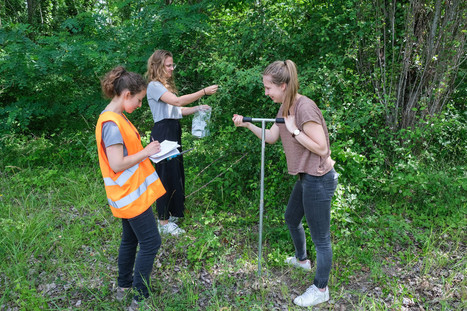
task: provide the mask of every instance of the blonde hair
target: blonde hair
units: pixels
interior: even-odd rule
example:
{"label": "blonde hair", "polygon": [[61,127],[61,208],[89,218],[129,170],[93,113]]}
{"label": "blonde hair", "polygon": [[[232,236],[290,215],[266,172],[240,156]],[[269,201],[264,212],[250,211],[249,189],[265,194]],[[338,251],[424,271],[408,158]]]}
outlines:
{"label": "blonde hair", "polygon": [[105,75],[103,79],[101,79],[101,87],[103,92],[106,97],[111,99],[115,96],[120,96],[124,90],[129,90],[131,95],[133,96],[146,89],[147,87],[147,83],[144,78],[140,75],[136,73],[127,71],[124,67],[118,66],[113,69]]}
{"label": "blonde hair", "polygon": [[284,117],[288,116],[290,109],[294,103],[296,97],[298,93],[299,84],[296,66],[294,62],[290,60],[286,60],[284,61],[276,61],[267,66],[263,73],[263,76],[270,76],[273,84],[279,86],[283,83],[287,84],[286,85],[285,94],[283,104],[284,105],[283,114]]}
{"label": "blonde hair", "polygon": [[170,92],[177,94],[178,91],[175,85],[174,79],[174,75],[167,79],[167,73],[165,69],[164,64],[165,60],[169,57],[173,57],[171,52],[164,50],[156,50],[149,58],[147,64],[147,71],[145,75],[149,81],[158,81],[164,85]]}

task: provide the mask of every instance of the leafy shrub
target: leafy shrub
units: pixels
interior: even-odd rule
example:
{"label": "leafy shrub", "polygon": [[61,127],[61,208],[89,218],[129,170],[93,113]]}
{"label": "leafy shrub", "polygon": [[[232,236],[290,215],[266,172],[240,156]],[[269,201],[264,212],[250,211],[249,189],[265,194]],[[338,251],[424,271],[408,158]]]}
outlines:
{"label": "leafy shrub", "polygon": [[0,138],[0,152],[1,158],[0,163],[0,167],[8,167],[14,170],[14,167],[20,168],[37,167],[48,167],[63,164],[78,166],[89,162],[94,163],[98,166],[97,152],[94,132],[88,129],[79,132],[69,133],[64,133],[57,135],[54,134],[47,136],[43,134],[39,137],[28,135],[8,134]]}

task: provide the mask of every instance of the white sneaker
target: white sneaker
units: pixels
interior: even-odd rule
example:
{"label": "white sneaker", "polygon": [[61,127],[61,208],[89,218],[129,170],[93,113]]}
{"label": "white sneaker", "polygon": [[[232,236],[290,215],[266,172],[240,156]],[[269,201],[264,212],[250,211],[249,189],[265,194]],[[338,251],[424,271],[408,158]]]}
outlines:
{"label": "white sneaker", "polygon": [[174,235],[176,236],[180,234],[185,233],[185,231],[177,226],[176,224],[172,222],[169,222],[165,225],[159,225],[159,232],[162,234],[169,234]]}
{"label": "white sneaker", "polygon": [[311,264],[310,260],[307,259],[305,263],[301,263],[295,258],[297,257],[289,257],[284,261],[289,265],[291,265],[309,271],[311,270]]}
{"label": "white sneaker", "polygon": [[326,290],[325,292],[321,292],[315,285],[311,285],[302,295],[295,298],[294,301],[295,304],[303,307],[307,307],[316,305],[329,300],[329,290],[326,286]]}

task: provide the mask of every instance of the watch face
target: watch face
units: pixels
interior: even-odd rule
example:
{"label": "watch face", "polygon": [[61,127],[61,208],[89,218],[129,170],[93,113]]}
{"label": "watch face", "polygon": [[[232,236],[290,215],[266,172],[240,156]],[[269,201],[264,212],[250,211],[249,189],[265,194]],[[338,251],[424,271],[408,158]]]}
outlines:
{"label": "watch face", "polygon": [[292,136],[294,137],[300,134],[300,129],[299,131],[298,129],[294,131]]}

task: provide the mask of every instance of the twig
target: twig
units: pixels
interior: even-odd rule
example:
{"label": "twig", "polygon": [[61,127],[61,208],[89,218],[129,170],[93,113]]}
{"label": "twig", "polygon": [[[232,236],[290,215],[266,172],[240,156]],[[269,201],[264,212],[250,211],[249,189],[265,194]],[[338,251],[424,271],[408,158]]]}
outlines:
{"label": "twig", "polygon": [[[212,179],[207,183],[202,186],[185,197],[187,198],[196,193],[202,189],[206,187],[216,179],[222,175],[229,169],[236,164],[245,157],[248,153],[248,152],[244,154],[243,155],[243,156],[230,165],[227,169],[220,173]],[[212,164],[211,162],[210,166]]]}
{"label": "twig", "polygon": [[215,160],[208,165],[199,172],[196,176],[197,177],[199,177],[205,170],[218,161],[224,157],[225,156],[221,156]]}

